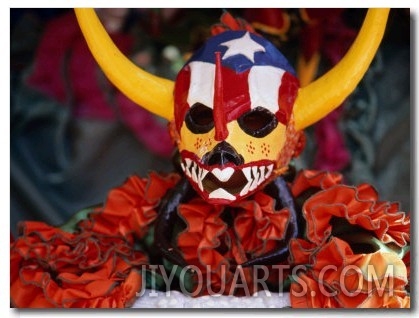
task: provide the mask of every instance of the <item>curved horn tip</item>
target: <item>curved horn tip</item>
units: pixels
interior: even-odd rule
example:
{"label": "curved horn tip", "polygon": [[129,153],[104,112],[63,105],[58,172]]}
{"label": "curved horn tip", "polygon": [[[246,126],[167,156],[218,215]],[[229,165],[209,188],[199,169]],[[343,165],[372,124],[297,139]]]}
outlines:
{"label": "curved horn tip", "polygon": [[383,37],[390,9],[386,8],[375,8],[369,9],[357,37],[351,47],[341,61],[325,74],[307,86],[300,89],[294,106],[295,130],[301,130],[315,123],[324,117],[340,105],[353,91],[361,80],[368,69],[374,57]]}
{"label": "curved horn tip", "polygon": [[174,107],[173,96],[174,82],[148,73],[136,65],[121,52],[116,46],[103,26],[93,8],[74,8],[75,13],[80,27],[91,52],[99,65],[110,81],[125,95],[135,103],[145,109],[157,115],[170,121],[174,116]]}

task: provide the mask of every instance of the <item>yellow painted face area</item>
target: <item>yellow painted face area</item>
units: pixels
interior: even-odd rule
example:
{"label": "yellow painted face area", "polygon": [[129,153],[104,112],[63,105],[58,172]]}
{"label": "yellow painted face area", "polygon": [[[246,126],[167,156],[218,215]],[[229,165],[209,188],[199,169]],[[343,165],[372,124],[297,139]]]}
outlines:
{"label": "yellow painted face area", "polygon": [[180,139],[178,145],[179,152],[186,151],[193,153],[200,159],[208,152],[214,148],[217,143],[214,138],[214,134],[215,130],[213,129],[207,133],[201,134],[195,134],[190,131],[184,123],[181,128],[180,135]]}
{"label": "yellow painted face area", "polygon": [[[281,151],[284,146],[286,138],[286,126],[280,123],[277,126],[270,134],[262,138],[253,137],[245,133],[240,127],[237,121],[233,121],[227,124],[227,128],[229,132],[228,137],[224,140],[236,149],[235,150],[244,158],[244,164],[265,160],[276,162]],[[180,152],[187,151],[195,154],[200,159],[214,148],[219,142],[215,140],[215,129],[203,134],[194,134],[183,124],[180,133],[180,140],[178,146]]]}

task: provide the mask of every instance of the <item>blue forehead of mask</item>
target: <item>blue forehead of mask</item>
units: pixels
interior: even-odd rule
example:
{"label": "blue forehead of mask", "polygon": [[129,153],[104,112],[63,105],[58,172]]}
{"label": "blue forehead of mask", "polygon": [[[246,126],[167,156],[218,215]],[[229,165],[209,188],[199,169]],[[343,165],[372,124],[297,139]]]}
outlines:
{"label": "blue forehead of mask", "polygon": [[[205,62],[215,64],[215,52],[220,52],[223,66],[232,69],[238,73],[245,71],[254,66],[273,66],[284,70],[296,76],[295,70],[284,56],[273,44],[262,37],[246,31],[227,31],[210,38],[206,42],[191,58],[188,62],[197,61]],[[248,33],[251,40],[264,48],[264,51],[255,51],[253,55],[253,61],[243,54],[238,53],[223,59],[224,54],[229,50],[228,46],[222,44],[229,41],[239,39],[247,35],[245,34]]]}

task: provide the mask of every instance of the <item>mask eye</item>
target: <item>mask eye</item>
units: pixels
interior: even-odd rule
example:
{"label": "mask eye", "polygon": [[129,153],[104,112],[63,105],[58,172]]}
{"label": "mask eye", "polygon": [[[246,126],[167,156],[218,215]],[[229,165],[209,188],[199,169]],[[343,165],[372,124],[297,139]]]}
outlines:
{"label": "mask eye", "polygon": [[266,136],[275,129],[278,123],[276,116],[271,112],[265,108],[259,106],[246,113],[241,116],[238,120],[239,125],[244,132],[252,137],[261,138]]}
{"label": "mask eye", "polygon": [[212,109],[200,103],[195,103],[189,110],[186,115],[185,120],[186,125],[190,131],[197,134],[201,134],[209,132],[214,126],[213,113]]}

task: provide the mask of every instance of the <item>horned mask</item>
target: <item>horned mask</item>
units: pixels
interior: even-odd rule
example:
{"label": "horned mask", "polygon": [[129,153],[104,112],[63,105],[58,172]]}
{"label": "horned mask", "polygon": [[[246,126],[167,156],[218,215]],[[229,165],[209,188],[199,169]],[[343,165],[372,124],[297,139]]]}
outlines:
{"label": "horned mask", "polygon": [[179,73],[175,82],[151,75],[136,66],[117,49],[102,26],[93,9],[76,9],[77,18],[91,51],[108,78],[124,93],[139,105],[160,116],[169,120],[172,135],[180,153],[182,170],[196,191],[208,202],[214,204],[230,204],[250,195],[286,170],[291,159],[298,154],[301,146],[301,131],[321,119],[338,106],[354,89],[368,68],[382,39],[389,9],[370,9],[355,42],[342,60],[330,71],[307,86],[300,88],[294,71],[284,56],[267,39],[248,31],[226,31],[211,37],[186,63]]}

